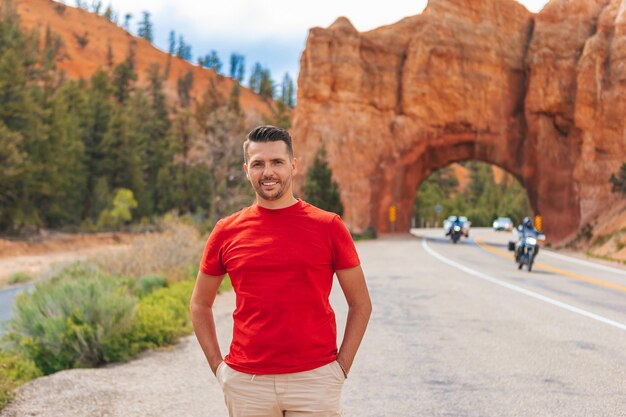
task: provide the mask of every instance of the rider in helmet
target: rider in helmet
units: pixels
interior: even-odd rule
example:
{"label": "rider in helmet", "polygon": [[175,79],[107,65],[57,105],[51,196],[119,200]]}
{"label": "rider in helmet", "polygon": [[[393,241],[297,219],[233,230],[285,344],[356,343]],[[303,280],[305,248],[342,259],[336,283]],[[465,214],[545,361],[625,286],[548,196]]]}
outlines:
{"label": "rider in helmet", "polygon": [[452,220],[450,227],[447,232],[446,235],[450,235],[452,232],[454,228],[454,226],[459,226],[461,229],[462,231],[464,224],[463,226],[463,221],[461,220],[459,216],[453,216],[451,220]]}
{"label": "rider in helmet", "polygon": [[[519,262],[519,258],[521,255],[521,249],[523,246],[527,237],[536,237],[540,234],[533,225],[531,218],[527,216],[523,219],[522,224],[519,225],[517,229],[518,233],[518,241],[515,252],[516,262]],[[535,252],[539,251],[538,250],[538,246],[535,247]]]}

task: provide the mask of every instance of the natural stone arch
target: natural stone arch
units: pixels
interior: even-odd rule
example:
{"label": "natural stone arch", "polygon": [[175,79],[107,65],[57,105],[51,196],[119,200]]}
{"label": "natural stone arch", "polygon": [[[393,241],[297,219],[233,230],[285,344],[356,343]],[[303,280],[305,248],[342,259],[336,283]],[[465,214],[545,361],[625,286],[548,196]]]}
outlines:
{"label": "natural stone arch", "polygon": [[[397,207],[398,217],[395,227],[396,231],[405,231],[409,229],[411,222],[412,210],[416,194],[424,180],[439,169],[449,166],[450,164],[474,160],[497,166],[512,176],[524,187],[524,180],[518,172],[513,172],[512,168],[484,156],[490,154],[488,149],[481,155],[475,152],[474,141],[465,140],[452,147],[447,145],[429,147],[423,152],[419,153],[412,164],[407,165],[406,170],[401,174],[389,178],[390,186],[386,187],[385,183],[381,182],[381,191],[376,193],[384,197],[378,200],[372,200],[372,217],[376,219],[374,223],[381,225],[388,223],[388,208],[392,204]],[[537,207],[537,200],[526,190],[533,213],[540,213]],[[386,188],[390,189],[390,193],[383,192]],[[458,213],[462,215],[467,213]]]}
{"label": "natural stone arch", "polygon": [[514,0],[431,0],[424,13],[366,33],[358,33],[346,18],[340,18],[327,29],[312,28],[302,57],[298,85],[298,103],[294,120],[293,136],[303,172],[322,143],[328,150],[329,164],[341,189],[345,220],[355,232],[372,225],[380,232],[388,232],[387,209],[393,202],[399,207],[397,230],[408,229],[411,204],[417,184],[429,172],[455,161],[475,159],[501,166],[518,178],[527,191],[533,208],[544,216],[545,230],[553,242],[574,236],[578,229],[615,201],[608,182],[611,173],[617,171],[626,154],[624,121],[626,89],[626,70],[609,56],[626,54],[618,49],[626,42],[626,21],[622,24],[617,13],[619,1],[553,1],[535,16]]}

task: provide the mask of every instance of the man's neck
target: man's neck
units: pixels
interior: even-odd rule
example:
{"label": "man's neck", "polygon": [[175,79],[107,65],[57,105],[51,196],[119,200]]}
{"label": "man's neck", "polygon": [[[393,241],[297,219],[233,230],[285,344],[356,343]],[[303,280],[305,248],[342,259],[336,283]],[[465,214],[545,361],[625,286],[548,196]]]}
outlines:
{"label": "man's neck", "polygon": [[267,200],[260,198],[257,194],[257,204],[263,208],[272,209],[280,209],[289,207],[297,203],[297,199],[292,195],[286,195],[277,200]]}

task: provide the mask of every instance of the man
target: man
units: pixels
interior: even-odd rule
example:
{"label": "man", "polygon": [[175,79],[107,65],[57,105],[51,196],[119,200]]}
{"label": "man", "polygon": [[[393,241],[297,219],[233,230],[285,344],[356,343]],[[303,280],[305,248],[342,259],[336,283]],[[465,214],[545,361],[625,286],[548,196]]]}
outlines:
{"label": "man", "polygon": [[[224,392],[225,401],[231,417],[326,416],[341,416],[340,399],[343,382],[348,375],[368,322],[371,311],[371,303],[360,263],[350,235],[339,216],[319,209],[293,197],[292,180],[297,171],[290,135],[284,130],[271,126],[260,126],[250,132],[244,144],[244,170],[256,193],[256,204],[219,221],[207,241],[190,305],[191,316],[196,336],[211,368]],[[218,342],[211,308],[224,273],[229,274],[236,296],[233,336],[229,354],[223,359]],[[335,315],[328,301],[335,272],[349,307],[342,347],[337,351]]]}
{"label": "man", "polygon": [[[531,218],[527,216],[523,219],[522,224],[519,225],[517,229],[518,237],[518,241],[516,245],[515,254],[515,259],[516,263],[520,262],[520,259],[523,254],[523,250],[525,243],[525,238],[530,237],[536,238],[540,234],[533,225]],[[539,246],[535,246],[535,251],[534,255],[536,256],[539,250]],[[522,265],[520,263],[519,267],[521,269]]]}

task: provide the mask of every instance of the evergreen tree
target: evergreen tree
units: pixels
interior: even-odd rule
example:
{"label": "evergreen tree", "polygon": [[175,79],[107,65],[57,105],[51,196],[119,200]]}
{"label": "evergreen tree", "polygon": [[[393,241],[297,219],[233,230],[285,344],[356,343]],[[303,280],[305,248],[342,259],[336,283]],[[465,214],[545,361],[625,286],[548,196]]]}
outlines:
{"label": "evergreen tree", "polygon": [[140,106],[147,106],[145,95],[139,90],[123,105],[116,106],[113,112],[108,129],[102,140],[103,159],[101,164],[104,176],[108,180],[108,184],[111,189],[120,188],[127,188],[133,191],[143,209],[149,200],[144,180],[145,164],[145,150],[147,141],[146,134],[142,128],[144,108]]}
{"label": "evergreen tree", "polygon": [[263,116],[263,123],[279,127],[285,129],[289,129],[291,126],[291,119],[289,109],[281,100],[276,102],[276,106],[271,106],[272,113],[270,117]]}
{"label": "evergreen tree", "polygon": [[621,193],[626,195],[626,163],[624,163],[616,174],[612,174],[610,178],[610,182],[612,185],[612,192]]}
{"label": "evergreen tree", "polygon": [[176,54],[179,58],[190,61],[192,58],[191,46],[187,44],[186,43],[183,36],[181,35],[180,34]]}
{"label": "evergreen tree", "polygon": [[115,23],[114,20],[114,12],[111,4],[109,2],[109,4],[106,8],[104,14],[103,12],[103,17],[104,17],[109,21]]}
{"label": "evergreen tree", "polygon": [[199,58],[199,65],[208,68],[213,69],[215,72],[220,73],[222,66],[222,64],[216,51],[212,50],[211,52],[203,57]]}
{"label": "evergreen tree", "polygon": [[144,174],[147,191],[150,201],[148,209],[151,214],[163,207],[170,209],[164,201],[172,199],[166,195],[172,190],[166,189],[159,189],[158,179],[159,171],[163,168],[169,169],[168,165],[172,164],[173,155],[171,127],[163,85],[163,80],[158,63],[150,66],[148,93],[150,113],[142,127],[145,132],[148,142],[146,148],[146,170]]}
{"label": "evergreen tree", "polygon": [[178,95],[181,106],[185,108],[190,106],[191,100],[191,89],[193,85],[193,73],[189,70],[184,77],[179,77],[177,83],[178,91]]}
{"label": "evergreen tree", "polygon": [[332,178],[332,172],[328,164],[326,151],[323,146],[317,153],[310,168],[307,171],[303,190],[305,200],[309,203],[324,210],[336,213],[342,217],[344,209],[340,199],[340,193],[338,184]]}
{"label": "evergreen tree", "polygon": [[39,151],[44,152],[39,170],[41,189],[37,204],[43,223],[50,227],[57,227],[67,224],[77,224],[81,222],[83,201],[87,191],[86,184],[85,147],[83,141],[83,126],[81,122],[85,118],[86,98],[84,93],[77,82],[68,82],[59,88],[55,93],[49,105],[48,119],[49,131],[48,139]]}
{"label": "evergreen tree", "polygon": [[292,108],[295,106],[294,91],[294,86],[293,81],[290,76],[289,73],[285,73],[281,86],[280,102],[289,107]]}
{"label": "evergreen tree", "polygon": [[131,13],[127,13],[124,18],[124,22],[123,27],[126,31],[130,32],[130,20],[132,19],[132,15]]}
{"label": "evergreen tree", "polygon": [[151,22],[150,13],[146,11],[143,11],[143,18],[139,24],[138,32],[138,36],[146,40],[151,43],[153,42],[153,23]]}
{"label": "evergreen tree", "polygon": [[268,99],[273,99],[274,93],[274,84],[271,78],[270,69],[264,69],[261,71],[261,75],[259,83],[259,89],[258,94],[262,97]]}
{"label": "evergreen tree", "polygon": [[174,31],[172,29],[169,34],[169,43],[168,52],[170,55],[174,55],[176,51],[176,35]]}
{"label": "evergreen tree", "polygon": [[[93,194],[87,194],[84,198],[82,214],[83,220],[90,218],[94,222],[104,206],[98,206],[96,189],[99,180],[106,181],[103,163],[105,151],[103,143],[103,139],[108,131],[115,103],[110,98],[113,91],[108,74],[102,70],[98,70],[92,76],[86,92],[85,117],[83,121],[84,126],[83,133],[83,141],[85,148],[86,165],[88,169],[87,178],[87,190],[94,190]],[[108,199],[108,195],[104,201],[105,206]]]}
{"label": "evergreen tree", "polygon": [[236,112],[240,112],[241,111],[240,102],[240,83],[235,81],[232,86],[228,101],[228,105],[229,109]]}
{"label": "evergreen tree", "polygon": [[7,128],[4,122],[0,121],[0,165],[3,167],[0,171],[0,230],[6,230],[13,227],[13,222],[19,209],[18,202],[19,200],[21,179],[24,174],[24,162],[27,157],[24,151],[23,138],[21,134]]}
{"label": "evergreen tree", "polygon": [[132,93],[134,83],[137,79],[137,75],[134,70],[134,63],[130,54],[127,59],[115,67],[114,71],[112,85],[113,83],[113,92],[114,96],[120,104],[125,103]]}
{"label": "evergreen tree", "polygon": [[232,53],[230,57],[230,69],[229,74],[232,79],[236,80],[240,83],[243,81],[245,69],[245,59],[243,55]]}
{"label": "evergreen tree", "polygon": [[99,15],[102,7],[102,1],[100,0],[93,0],[92,3],[91,10],[94,14]]}
{"label": "evergreen tree", "polygon": [[263,69],[260,63],[256,62],[254,66],[251,73],[248,84],[249,88],[255,93],[259,94]]}

